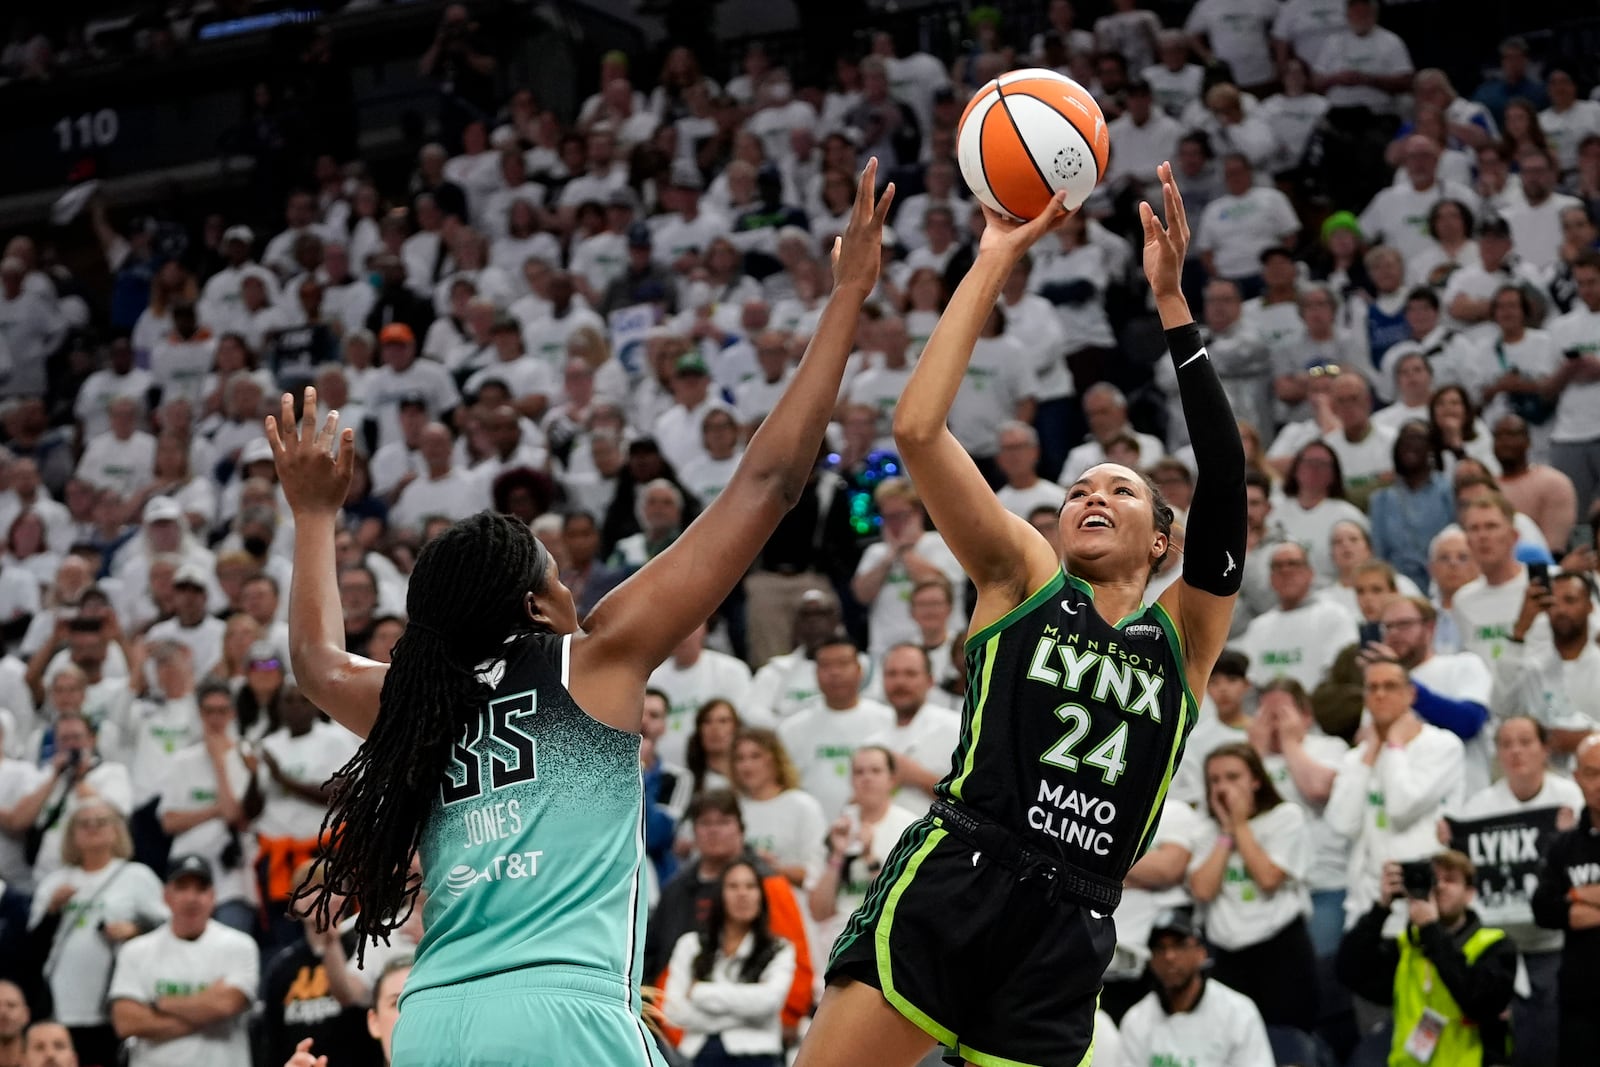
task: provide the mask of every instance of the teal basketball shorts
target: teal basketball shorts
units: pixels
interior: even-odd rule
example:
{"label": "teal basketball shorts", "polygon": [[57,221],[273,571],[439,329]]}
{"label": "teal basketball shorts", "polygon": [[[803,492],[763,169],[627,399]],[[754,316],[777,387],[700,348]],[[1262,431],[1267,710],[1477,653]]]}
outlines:
{"label": "teal basketball shorts", "polygon": [[420,990],[404,996],[393,1042],[393,1067],[569,1067],[577,1063],[620,1067],[666,1067],[639,1015],[637,997],[622,979],[586,968],[562,966],[537,966],[501,973],[465,983]]}

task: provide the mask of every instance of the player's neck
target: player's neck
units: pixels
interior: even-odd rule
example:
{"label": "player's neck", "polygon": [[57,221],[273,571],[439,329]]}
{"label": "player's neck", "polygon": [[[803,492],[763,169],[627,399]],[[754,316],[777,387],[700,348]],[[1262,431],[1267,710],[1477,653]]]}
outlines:
{"label": "player's neck", "polygon": [[1128,579],[1102,583],[1090,583],[1094,593],[1094,608],[1108,623],[1115,625],[1138,610],[1142,604],[1146,584],[1143,580]]}

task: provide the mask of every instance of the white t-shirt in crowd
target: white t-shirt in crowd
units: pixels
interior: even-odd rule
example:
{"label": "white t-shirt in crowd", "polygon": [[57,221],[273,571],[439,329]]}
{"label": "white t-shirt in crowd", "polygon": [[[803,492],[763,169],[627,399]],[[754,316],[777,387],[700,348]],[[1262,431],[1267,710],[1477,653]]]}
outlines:
{"label": "white t-shirt in crowd", "polygon": [[1296,56],[1307,61],[1317,56],[1323,44],[1333,36],[1345,30],[1348,26],[1345,0],[1283,0],[1271,30],[1272,39],[1287,42]]}
{"label": "white t-shirt in crowd", "polygon": [[[1125,886],[1121,903],[1116,913],[1117,943],[1112,963],[1108,968],[1108,975],[1118,980],[1142,980],[1149,957],[1148,939],[1154,921],[1162,909],[1188,906],[1192,902],[1186,890],[1181,883],[1158,892]],[[1151,846],[1152,850],[1171,844],[1180,847],[1192,857],[1195,853],[1205,817],[1198,814],[1188,805],[1169,796],[1163,806]]]}
{"label": "white t-shirt in crowd", "polygon": [[[897,561],[891,565],[880,589],[869,608],[869,653],[875,661],[893,645],[902,642],[920,643],[920,630],[910,614],[910,596],[914,584],[902,562]],[[919,538],[912,551],[949,578],[956,591],[955,613],[959,616],[964,609],[963,589],[965,576],[958,561],[938,533],[929,530]],[[858,574],[873,570],[893,554],[893,550],[880,541],[867,547],[857,568]]]}
{"label": "white t-shirt in crowd", "polygon": [[1341,521],[1352,521],[1369,531],[1370,524],[1365,514],[1355,505],[1346,500],[1330,497],[1309,508],[1304,508],[1294,498],[1275,498],[1272,503],[1272,519],[1279,525],[1284,540],[1296,542],[1307,548],[1314,569],[1321,578],[1335,578],[1338,573],[1331,560],[1330,537],[1333,527]]}
{"label": "white t-shirt in crowd", "polygon": [[[1375,25],[1366,35],[1358,35],[1348,29],[1329,37],[1318,54],[1309,62],[1315,75],[1328,75],[1343,71],[1353,71],[1370,75],[1386,76],[1412,73],[1414,68],[1406,45],[1395,33]],[[1326,95],[1333,108],[1365,108],[1377,114],[1395,114],[1397,104],[1394,95],[1375,86],[1331,86]]]}
{"label": "white t-shirt in crowd", "polygon": [[1292,205],[1280,190],[1271,187],[1254,186],[1242,195],[1224,194],[1206,206],[1197,227],[1196,244],[1198,252],[1212,251],[1217,274],[1234,280],[1260,274],[1260,254],[1268,248],[1282,244],[1284,235],[1298,233],[1300,224]]}
{"label": "white t-shirt in crowd", "polygon": [[801,776],[803,789],[817,799],[827,820],[836,819],[851,796],[850,765],[855,751],[877,736],[885,734],[896,726],[894,712],[885,705],[862,699],[849,709],[835,710],[820,701],[784,721],[778,726],[778,734]]}
{"label": "white t-shirt in crowd", "polygon": [[451,468],[442,477],[432,478],[425,474],[410,483],[402,491],[389,515],[390,526],[420,530],[425,519],[440,515],[454,522],[470,516],[490,505],[488,488],[482,479],[470,471]]}
{"label": "white t-shirt in crowd", "polygon": [[116,718],[121,753],[127,762],[134,793],[134,807],[140,807],[159,796],[167,784],[169,771],[176,754],[200,738],[202,731],[198,707],[191,695],[177,699],[144,699],[125,702]]}
{"label": "white t-shirt in crowd", "polygon": [[1464,204],[1476,216],[1480,210],[1480,199],[1471,188],[1452,181],[1435,181],[1426,189],[1418,190],[1408,180],[1388,186],[1377,193],[1360,216],[1362,232],[1399,250],[1407,263],[1436,244],[1427,231],[1428,217],[1434,206],[1443,200],[1456,200]]}
{"label": "white t-shirt in crowd", "polygon": [[[842,932],[857,908],[863,903],[877,876],[855,857],[851,855],[844,868],[836,897],[837,907],[834,915],[818,924],[817,944],[832,944]],[[870,853],[881,862],[886,857],[908,827],[917,821],[918,815],[897,803],[891,803],[884,815],[873,828]],[[859,819],[859,810],[854,803],[845,806]]]}
{"label": "white t-shirt in crowd", "polygon": [[128,439],[119,439],[108,431],[89,441],[76,470],[76,475],[99,489],[110,489],[126,498],[151,481],[156,448],[155,437],[137,430]]}
{"label": "white t-shirt in crowd", "polygon": [[[1313,891],[1345,889],[1348,872],[1348,841],[1328,825],[1323,814],[1324,806],[1313,806],[1304,796],[1295,783],[1286,759],[1282,754],[1269,754],[1263,758],[1263,764],[1279,793],[1285,800],[1298,804],[1306,816],[1306,833],[1312,849],[1312,860],[1305,877],[1308,888]],[[1339,768],[1350,746],[1338,737],[1308,733],[1303,742],[1306,754],[1323,767],[1334,770]]]}
{"label": "white t-shirt in crowd", "polygon": [[36,928],[45,918],[51,898],[62,886],[73,886],[74,894],[63,907],[57,934],[51,949],[55,962],[49,973],[54,999],[54,1019],[69,1027],[102,1025],[109,1021],[104,994],[115,958],[113,949],[100,932],[101,922],[133,922],[150,928],[169,920],[161,881],[149,868],[135,862],[115,860],[99,870],[91,873],[77,867],[58,869],[39,882],[31,904],[29,927]]}
{"label": "white t-shirt in crowd", "polygon": [[[1306,817],[1300,807],[1287,801],[1249,819],[1250,831],[1271,862],[1284,872],[1285,878],[1275,891],[1268,893],[1255,883],[1237,849],[1229,855],[1218,895],[1201,909],[1207,941],[1224,950],[1236,951],[1268,940],[1310,909],[1310,898],[1305,879],[1312,861],[1311,839],[1305,832]],[[1217,845],[1218,827],[1209,818],[1189,864],[1190,876],[1207,861]]]}
{"label": "white t-shirt in crowd", "polygon": [[[259,747],[271,754],[286,777],[300,782],[321,785],[346,764],[360,744],[360,740],[341,725],[317,722],[306,734],[296,737],[284,726],[262,738]],[[255,826],[263,837],[289,838],[300,841],[317,838],[327,808],[291,794],[274,779],[263,761],[256,771],[265,806]]]}
{"label": "white t-shirt in crowd", "polygon": [[1537,206],[1526,202],[1507,208],[1503,213],[1503,217],[1510,227],[1516,253],[1522,261],[1541,269],[1548,269],[1556,264],[1562,242],[1560,213],[1570,207],[1585,207],[1583,200],[1561,193],[1553,193]]}
{"label": "white t-shirt in crowd", "polygon": [[1482,575],[1463,586],[1453,598],[1453,609],[1461,638],[1462,650],[1476,655],[1492,666],[1504,653],[1522,606],[1528,580],[1527,567],[1519,565],[1513,578],[1499,585],[1490,585]]}
{"label": "white t-shirt in crowd", "polygon": [[[1560,393],[1550,434],[1550,441],[1560,443],[1593,442],[1600,438],[1600,382],[1583,382],[1574,380],[1567,383]],[[1590,356],[1600,356],[1600,312],[1591,311],[1580,301],[1566,314],[1557,319],[1548,330],[1558,352],[1576,349]]]}
{"label": "white t-shirt in crowd", "polygon": [[1552,106],[1539,113],[1538,124],[1557,160],[1560,171],[1569,171],[1577,168],[1579,145],[1588,136],[1600,133],[1600,102],[1578,99],[1564,112],[1559,112]]}
{"label": "white t-shirt in crowd", "polygon": [[461,402],[460,393],[448,370],[438,363],[420,358],[404,371],[397,371],[387,365],[379,367],[371,375],[367,384],[366,407],[379,422],[379,447],[402,439],[399,421],[399,403],[410,394],[420,395],[425,403],[429,417],[435,420]]}
{"label": "white t-shirt in crowd", "polygon": [[767,800],[758,800],[745,796],[738,798],[744,827],[746,845],[751,851],[769,853],[785,866],[804,865],[808,881],[819,873],[826,859],[828,823],[817,800],[802,789],[789,789]]}
{"label": "white t-shirt in crowd", "polygon": [[999,453],[998,432],[1001,424],[1017,417],[1017,404],[1037,396],[1036,378],[1030,361],[1019,343],[1005,334],[996,337],[979,339],[975,344],[962,385],[951,408],[948,423],[951,432],[968,452],[978,457],[993,457]]}
{"label": "white t-shirt in crowd", "polygon": [[1230,67],[1237,84],[1251,86],[1271,81],[1276,74],[1267,33],[1278,16],[1279,4],[1274,0],[1200,0],[1189,13],[1184,27],[1190,34],[1206,35],[1213,53]]}
{"label": "white t-shirt in crowd", "polygon": [[42,810],[46,813],[54,810],[64,791],[66,801],[56,822],[44,833],[34,868],[35,878],[40,880],[63,867],[61,845],[66,826],[77,809],[85,803],[97,799],[109,805],[125,818],[131,815],[133,794],[130,777],[124,765],[102,759],[85,774],[83,780],[92,790],[90,798],[81,796],[67,775],[62,775],[46,799]]}
{"label": "white t-shirt in crowd", "polygon": [[[254,903],[257,897],[255,862],[257,849],[255,835],[247,830],[236,833],[241,850],[239,861],[231,870],[223,862],[223,854],[230,844],[229,828],[222,818],[212,818],[177,835],[172,840],[171,855],[201,855],[211,864],[215,880],[216,899],[219,904],[236,900]],[[204,742],[187,746],[173,758],[160,794],[159,813],[190,812],[211,807],[217,802],[218,782],[213,762]],[[250,779],[250,774],[235,744],[224,757],[229,787],[234,798],[243,801]]]}
{"label": "white t-shirt in crowd", "polygon": [[1187,1067],[1273,1067],[1275,1061],[1260,1012],[1250,999],[1213,979],[1206,979],[1200,998],[1191,1011],[1168,1015],[1155,992],[1149,993],[1125,1014],[1121,1026],[1123,1062],[1130,1065],[1183,1064]]}
{"label": "white t-shirt in crowd", "polygon": [[1376,486],[1380,475],[1393,470],[1392,451],[1397,432],[1377,423],[1369,421],[1369,432],[1360,442],[1351,441],[1342,427],[1324,435],[1322,439],[1338,457],[1346,486]]}
{"label": "white t-shirt in crowd", "polygon": [[[1435,655],[1411,671],[1412,681],[1447,699],[1470,701],[1490,709],[1494,680],[1488,665],[1478,656],[1468,652]],[[1467,795],[1472,795],[1489,784],[1495,757],[1493,746],[1494,723],[1492,718],[1474,737],[1465,740],[1464,790]]]}
{"label": "white t-shirt in crowd", "polygon": [[1224,724],[1218,717],[1214,703],[1208,695],[1202,697],[1202,705],[1198,719],[1185,746],[1183,755],[1169,788],[1169,796],[1193,806],[1202,813],[1208,811],[1204,766],[1208,755],[1221,745],[1247,741],[1247,727]]}
{"label": "white t-shirt in crowd", "polygon": [[1278,677],[1294,678],[1310,693],[1321,682],[1340,651],[1359,639],[1357,622],[1338,606],[1314,597],[1307,597],[1299,606],[1289,612],[1276,607],[1254,618],[1235,646],[1250,657],[1249,677],[1253,685],[1261,686]]}
{"label": "white t-shirt in crowd", "polygon": [[[1569,778],[1547,770],[1539,790],[1527,800],[1520,800],[1512,793],[1508,779],[1504,778],[1469,795],[1459,811],[1453,813],[1463,819],[1481,819],[1527,811],[1554,808],[1566,808],[1576,817],[1586,808],[1582,790]],[[1534,922],[1530,905],[1514,919],[1503,911],[1486,922],[1505,930],[1523,954],[1558,952],[1564,941],[1562,931],[1543,929]]]}
{"label": "white t-shirt in crowd", "polygon": [[1426,859],[1438,852],[1437,820],[1460,804],[1464,794],[1464,750],[1456,735],[1424,723],[1419,734],[1404,746],[1385,745],[1371,768],[1363,762],[1364,745],[1349,750],[1335,780],[1325,813],[1330,827],[1352,841],[1345,907],[1347,926],[1366,913],[1377,900],[1384,863]]}
{"label": "white t-shirt in crowd", "polygon": [[[21,799],[39,787],[45,772],[29,761],[7,758],[0,752],[0,810],[9,810]],[[26,893],[33,885],[33,872],[25,856],[23,836],[0,832],[0,883]]]}
{"label": "white t-shirt in crowd", "polygon": [[[219,981],[244,994],[247,1003],[253,1003],[257,996],[260,966],[258,949],[252,937],[212,920],[194,940],[180,938],[167,926],[128,942],[120,951],[107,1000],[125,999],[152,1005],[159,996],[196,994]],[[137,1039],[130,1050],[129,1067],[248,1067],[251,1061],[248,1024],[249,1010],[184,1037],[162,1042]]]}
{"label": "white t-shirt in crowd", "polygon": [[1054,482],[1044,479],[1040,479],[1026,489],[1019,489],[1007,484],[995,491],[1002,507],[1025,520],[1034,509],[1047,506],[1058,511],[1067,496],[1065,488]]}
{"label": "white t-shirt in crowd", "polygon": [[767,720],[748,706],[752,678],[749,668],[738,658],[710,649],[703,649],[694,663],[682,668],[670,657],[649,675],[648,687],[658,689],[667,695],[669,704],[666,731],[657,742],[657,750],[663,759],[682,764],[685,759],[687,742],[694,729],[694,721],[699,708],[712,699],[723,699],[732,704],[739,714],[744,725],[767,725]]}
{"label": "white t-shirt in crowd", "polygon": [[175,641],[187,647],[191,651],[195,677],[204,677],[221,661],[226,624],[219,618],[207,614],[195,627],[185,627],[175,616],[153,625],[148,632],[148,640],[152,642],[164,640]]}
{"label": "white t-shirt in crowd", "polygon": [[[870,739],[870,743],[881,745],[901,757],[908,757],[929,771],[942,776],[950,770],[952,756],[959,742],[961,730],[961,716],[956,712],[926,702],[906,724],[897,721],[891,729]],[[895,794],[894,803],[919,816],[926,813],[933,800],[931,793],[909,786],[902,786]]]}

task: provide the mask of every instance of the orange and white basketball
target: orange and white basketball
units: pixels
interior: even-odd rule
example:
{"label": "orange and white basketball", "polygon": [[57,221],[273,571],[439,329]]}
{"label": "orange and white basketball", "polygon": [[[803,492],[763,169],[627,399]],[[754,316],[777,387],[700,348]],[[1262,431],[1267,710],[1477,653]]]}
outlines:
{"label": "orange and white basketball", "polygon": [[958,160],[967,185],[982,202],[1005,215],[1024,220],[1036,217],[1057,191],[1067,190],[1066,208],[1075,210],[1090,196],[1105,171],[1110,145],[1102,109],[1087,90],[1071,79],[1050,69],[1034,68],[1009,72],[983,86],[965,107],[958,133]]}

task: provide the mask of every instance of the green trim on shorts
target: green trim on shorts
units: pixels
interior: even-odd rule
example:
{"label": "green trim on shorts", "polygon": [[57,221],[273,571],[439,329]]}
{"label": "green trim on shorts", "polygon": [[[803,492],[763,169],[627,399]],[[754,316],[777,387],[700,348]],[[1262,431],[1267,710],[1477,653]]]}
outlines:
{"label": "green trim on shorts", "polygon": [[904,1017],[936,1040],[947,1046],[953,1046],[958,1041],[955,1032],[937,1022],[895,989],[891,964],[889,943],[894,915],[900,896],[912,882],[921,863],[949,833],[942,828],[936,828],[929,835],[927,840],[915,851],[906,869],[895,881],[889,892],[882,917],[876,932],[876,956],[881,990],[886,1000]]}
{"label": "green trim on shorts", "polygon": [[[1010,1059],[1000,1056],[979,1051],[964,1044],[959,1044],[955,1049],[964,1059],[976,1067],[1038,1067],[1036,1065]],[[1090,1067],[1094,1059],[1095,1037],[1094,1033],[1089,1046],[1077,1067]],[[1096,1014],[1099,1008],[1100,995],[1096,995]]]}

